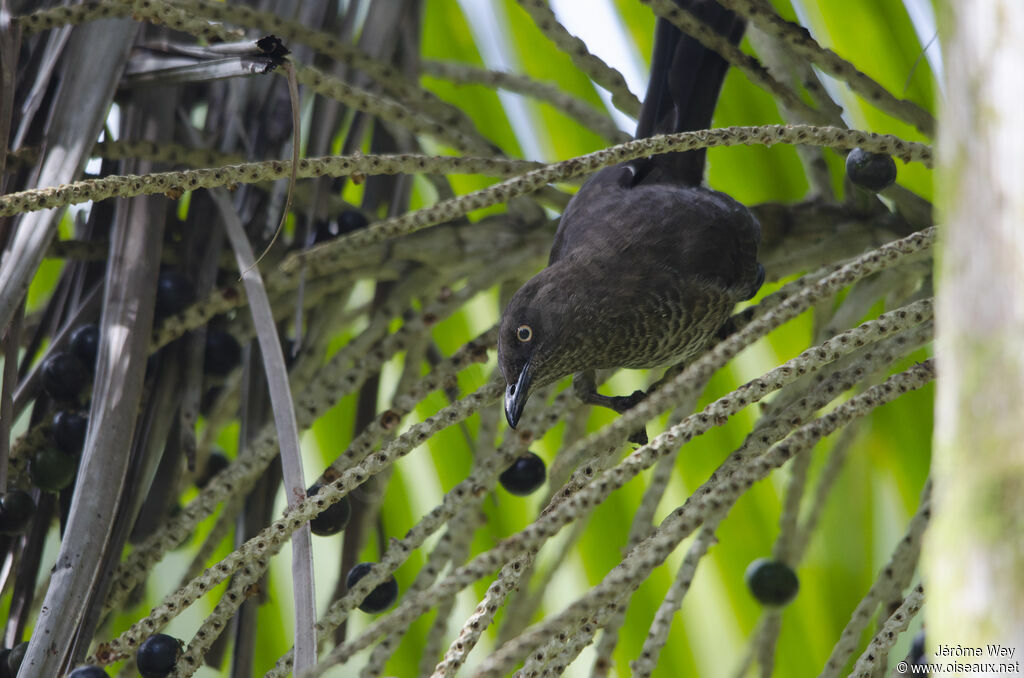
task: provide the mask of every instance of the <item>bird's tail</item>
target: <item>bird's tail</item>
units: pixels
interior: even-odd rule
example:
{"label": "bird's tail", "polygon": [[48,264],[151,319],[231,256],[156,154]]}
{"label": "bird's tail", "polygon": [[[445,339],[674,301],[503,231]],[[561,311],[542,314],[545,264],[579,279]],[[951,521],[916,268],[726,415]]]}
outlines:
{"label": "bird's tail", "polygon": [[[683,33],[665,19],[658,18],[649,85],[641,110],[636,134],[637,138],[709,128],[728,64],[719,54],[705,47],[694,38]],[[675,0],[677,5],[689,11],[733,44],[739,44],[745,29],[745,21],[713,0]],[[683,184],[698,185],[703,179],[706,151],[700,150],[660,156],[654,161],[672,180]]]}

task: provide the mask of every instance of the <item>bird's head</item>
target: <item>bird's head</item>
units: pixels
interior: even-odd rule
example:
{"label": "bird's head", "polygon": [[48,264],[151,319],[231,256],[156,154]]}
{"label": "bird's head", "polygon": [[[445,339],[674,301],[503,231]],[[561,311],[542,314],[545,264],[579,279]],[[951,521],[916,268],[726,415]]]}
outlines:
{"label": "bird's head", "polygon": [[507,384],[504,403],[506,417],[510,426],[515,428],[532,391],[571,373],[571,358],[573,342],[567,341],[566,328],[572,325],[572,306],[564,287],[553,283],[556,276],[549,275],[550,268],[543,271],[525,284],[511,299],[503,314],[498,341],[498,364]]}

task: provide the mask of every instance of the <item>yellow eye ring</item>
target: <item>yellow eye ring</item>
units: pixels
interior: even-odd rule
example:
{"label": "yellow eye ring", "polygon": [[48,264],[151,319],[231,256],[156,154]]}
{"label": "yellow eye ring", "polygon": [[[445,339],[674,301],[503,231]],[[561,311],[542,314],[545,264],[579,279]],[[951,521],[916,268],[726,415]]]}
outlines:
{"label": "yellow eye ring", "polygon": [[531,341],[533,334],[532,328],[528,325],[525,324],[518,327],[516,331],[516,337],[520,342],[525,343]]}

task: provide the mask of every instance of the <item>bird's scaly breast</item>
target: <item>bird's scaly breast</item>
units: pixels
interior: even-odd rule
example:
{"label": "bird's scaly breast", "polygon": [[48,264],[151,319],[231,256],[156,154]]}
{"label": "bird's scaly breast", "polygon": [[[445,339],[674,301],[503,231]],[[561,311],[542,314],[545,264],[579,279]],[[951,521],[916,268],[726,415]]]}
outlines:
{"label": "bird's scaly breast", "polygon": [[735,301],[726,291],[692,280],[679,280],[672,286],[661,285],[657,290],[646,289],[625,301],[618,313],[609,304],[596,320],[594,335],[602,340],[591,348],[592,354],[601,358],[592,367],[603,368],[623,367],[636,369],[651,368],[690,360],[702,352],[728,318]]}

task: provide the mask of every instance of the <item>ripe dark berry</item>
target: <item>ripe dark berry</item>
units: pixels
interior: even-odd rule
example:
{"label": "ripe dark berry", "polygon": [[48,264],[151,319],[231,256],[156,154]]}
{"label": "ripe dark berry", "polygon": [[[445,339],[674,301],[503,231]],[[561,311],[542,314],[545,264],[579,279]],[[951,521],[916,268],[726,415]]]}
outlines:
{"label": "ripe dark berry", "polygon": [[338,235],[344,235],[362,229],[368,226],[368,219],[363,213],[357,210],[345,210],[338,215],[337,225]]}
{"label": "ripe dark berry", "polygon": [[146,639],[139,647],[136,654],[136,665],[143,678],[163,678],[169,675],[173,670],[182,650],[180,641],[173,637],[165,634],[156,634]]}
{"label": "ripe dark berry", "polygon": [[856,148],[847,155],[846,164],[846,171],[851,181],[856,185],[872,191],[878,192],[892,185],[897,175],[896,163],[890,155],[869,152],[860,148]]}
{"label": "ripe dark berry", "polygon": [[314,223],[313,244],[318,244],[332,239],[337,237],[337,223],[323,219],[319,219]]}
{"label": "ripe dark berry", "polygon": [[99,667],[91,665],[77,668],[68,675],[68,678],[109,678],[108,672]]}
{"label": "ripe dark berry", "polygon": [[14,489],[0,496],[0,534],[12,536],[22,534],[28,527],[36,507],[30,495],[23,491]]}
{"label": "ripe dark berry", "polygon": [[76,457],[81,454],[84,444],[88,423],[88,418],[80,413],[68,410],[61,410],[54,415],[52,425],[52,434],[55,444],[61,451]]}
{"label": "ripe dark berry", "polygon": [[366,216],[358,210],[351,209],[341,212],[334,221],[321,220],[317,221],[314,226],[314,236],[313,243],[318,244],[349,233],[365,228],[368,224]]}
{"label": "ripe dark berry", "polygon": [[[330,536],[339,533],[346,527],[351,515],[351,504],[349,499],[346,495],[341,500],[327,508],[310,521],[311,532],[319,536]],[[313,496],[323,487],[321,483],[316,483],[307,490],[307,496]]]}
{"label": "ripe dark berry", "polygon": [[206,333],[206,341],[204,355],[204,373],[222,377],[227,375],[241,363],[241,348],[239,343],[231,333],[222,330],[210,328]]}
{"label": "ripe dark berry", "polygon": [[33,484],[43,490],[54,492],[58,492],[72,483],[77,467],[77,461],[71,456],[53,447],[44,447],[36,451],[29,460],[29,476]]}
{"label": "ripe dark berry", "polygon": [[19,670],[29,645],[28,641],[23,641],[11,649],[7,657],[7,667],[11,676],[17,676]]}
{"label": "ripe dark berry", "polygon": [[175,271],[165,271],[158,277],[155,307],[155,313],[158,318],[164,318],[179,313],[195,300],[195,291],[190,281],[183,275]]}
{"label": "ripe dark berry", "polygon": [[77,328],[72,332],[69,345],[71,353],[76,356],[90,373],[94,372],[98,353],[99,339],[99,330],[97,324],[87,324]]}
{"label": "ripe dark berry", "polygon": [[[393,574],[388,579],[372,590],[358,606],[360,610],[369,613],[379,613],[391,606],[396,600],[398,592],[398,586]],[[349,572],[346,579],[347,589],[351,590],[372,568],[373,563],[364,562],[356,565]]]}
{"label": "ripe dark berry", "polygon": [[202,474],[196,478],[195,485],[200,489],[205,488],[212,478],[226,468],[230,464],[230,460],[223,452],[219,451],[212,451],[207,458],[207,462]]}
{"label": "ripe dark berry", "polygon": [[509,493],[519,496],[527,496],[543,485],[546,478],[546,468],[543,460],[537,455],[531,452],[527,452],[519,458],[499,476],[500,483]]}
{"label": "ripe dark berry", "polygon": [[745,577],[748,586],[755,598],[765,606],[781,606],[791,601],[798,591],[799,583],[796,573],[787,564],[767,558],[761,558],[752,562],[746,570]]}
{"label": "ripe dark berry", "polygon": [[55,400],[74,401],[86,384],[88,377],[86,370],[77,357],[70,353],[61,351],[50,355],[43,364],[41,372],[41,381],[43,389]]}
{"label": "ripe dark berry", "polygon": [[912,665],[924,665],[929,661],[926,655],[925,636],[923,629],[913,638],[908,660]]}

